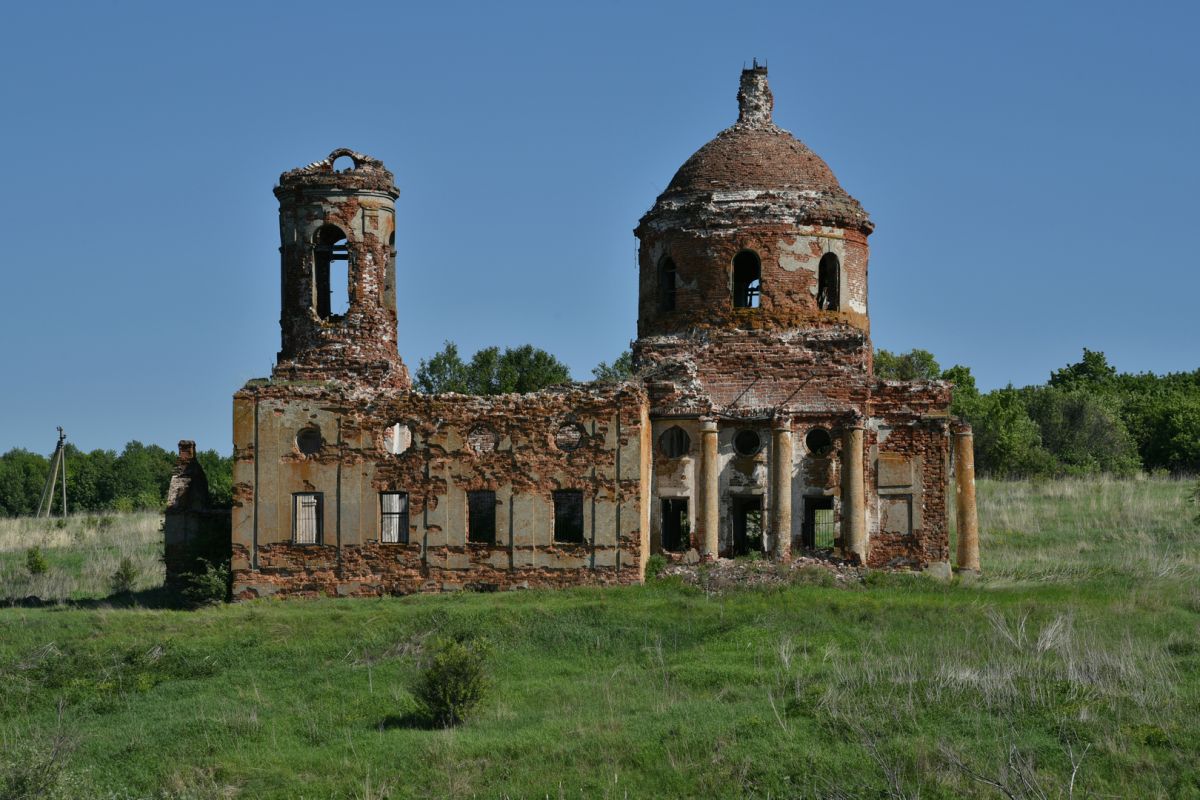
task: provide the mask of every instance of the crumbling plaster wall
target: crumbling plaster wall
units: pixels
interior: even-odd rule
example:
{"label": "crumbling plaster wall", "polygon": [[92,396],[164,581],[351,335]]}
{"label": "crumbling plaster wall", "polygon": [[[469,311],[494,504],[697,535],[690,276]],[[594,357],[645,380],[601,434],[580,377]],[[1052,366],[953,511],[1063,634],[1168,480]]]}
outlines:
{"label": "crumbling plaster wall", "polygon": [[[379,594],[442,590],[469,586],[490,588],[636,582],[641,580],[648,535],[643,458],[645,395],[636,385],[584,387],[496,397],[428,395],[397,391],[348,390],[285,384],[248,386],[235,396],[235,475],[234,558],[235,594],[250,596],[276,593]],[[584,544],[553,542],[553,491],[578,488],[584,495]],[[299,545],[292,542],[292,494],[311,490],[324,496],[322,545]],[[494,490],[497,502],[495,545],[467,542],[467,491]],[[380,491],[408,492],[408,544],[380,543]],[[397,422],[409,427],[412,445],[396,456],[386,451],[383,431]],[[326,444],[314,455],[302,455],[295,444],[298,430],[316,425]],[[564,425],[581,434],[577,446],[559,434]],[[472,442],[494,442],[494,448],[473,449]],[[495,436],[472,436],[482,425]]]}

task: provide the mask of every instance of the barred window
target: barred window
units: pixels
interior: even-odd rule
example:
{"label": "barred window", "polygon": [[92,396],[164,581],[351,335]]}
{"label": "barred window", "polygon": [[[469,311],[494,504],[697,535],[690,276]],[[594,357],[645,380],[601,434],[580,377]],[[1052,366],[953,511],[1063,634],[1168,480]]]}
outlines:
{"label": "barred window", "polygon": [[320,544],[322,539],[322,493],[294,493],[293,498],[293,542],[299,544]]}
{"label": "barred window", "polygon": [[403,492],[381,492],[380,497],[381,521],[381,542],[390,543],[407,544],[409,539],[409,507],[408,494]]}

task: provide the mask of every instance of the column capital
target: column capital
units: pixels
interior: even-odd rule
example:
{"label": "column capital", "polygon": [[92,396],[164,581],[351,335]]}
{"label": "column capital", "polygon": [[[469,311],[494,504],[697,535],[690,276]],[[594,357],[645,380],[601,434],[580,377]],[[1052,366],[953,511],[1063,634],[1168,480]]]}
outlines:
{"label": "column capital", "polygon": [[701,433],[716,433],[718,430],[718,424],[715,418],[701,418]]}

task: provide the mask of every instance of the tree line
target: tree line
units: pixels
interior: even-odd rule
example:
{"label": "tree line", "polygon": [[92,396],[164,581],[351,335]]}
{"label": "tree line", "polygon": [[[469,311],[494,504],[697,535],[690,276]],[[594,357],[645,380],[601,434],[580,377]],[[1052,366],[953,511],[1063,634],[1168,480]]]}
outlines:
{"label": "tree line", "polygon": [[[155,510],[164,507],[171,474],[176,462],[176,454],[157,445],[147,445],[135,440],[126,444],[122,451],[98,449],[85,453],[70,443],[65,444],[68,487],[67,492],[68,510],[89,512]],[[50,458],[24,449],[12,449],[0,456],[0,516],[27,516],[35,514],[50,468]],[[207,476],[214,504],[227,507],[231,502],[232,480],[232,457],[219,455],[214,449],[198,452],[197,457]],[[61,514],[61,496],[57,490],[52,513]]]}
{"label": "tree line", "polygon": [[[948,380],[955,384],[951,412],[973,424],[977,472],[1002,478],[1107,473],[1125,476],[1142,470],[1200,474],[1200,370],[1163,375],[1118,373],[1102,352],[1084,349],[1082,360],[1051,372],[1045,384],[980,392],[968,366],[957,365],[943,370],[931,352],[917,349],[899,355],[881,348],[875,355],[875,375],[886,380]],[[66,444],[70,511],[125,511],[163,508],[176,454],[159,446],[130,441],[121,452],[100,449],[85,452]],[[454,392],[489,395],[529,392],[571,381],[568,367],[554,356],[529,344],[515,348],[483,348],[466,361],[449,340],[438,354],[421,361],[415,375],[416,390],[428,393]],[[34,515],[49,471],[50,458],[20,448],[0,455],[0,516]],[[232,492],[232,458],[207,449],[198,453],[215,505],[229,506]],[[597,381],[620,381],[634,374],[631,353],[625,352],[611,363],[602,362],[591,371]]]}
{"label": "tree line", "polygon": [[971,423],[974,433],[976,470],[997,477],[1030,477],[1106,473],[1126,476],[1139,471],[1200,474],[1200,370],[1162,375],[1118,373],[1102,352],[1084,349],[1081,360],[1052,371],[1044,384],[1016,388],[1011,385],[981,394],[968,367],[957,365],[943,371],[931,353],[920,349],[897,355],[883,349],[876,352],[875,371],[878,378],[907,380],[942,379],[955,383],[951,412]]}

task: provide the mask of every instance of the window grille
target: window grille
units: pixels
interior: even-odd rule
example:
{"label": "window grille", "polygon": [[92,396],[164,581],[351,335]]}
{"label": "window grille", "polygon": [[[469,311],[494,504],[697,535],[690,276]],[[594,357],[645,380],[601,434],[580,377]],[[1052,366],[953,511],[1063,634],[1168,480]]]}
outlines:
{"label": "window grille", "polygon": [[381,542],[388,543],[407,544],[409,539],[409,509],[408,494],[400,492],[385,492],[380,494],[381,522]]}
{"label": "window grille", "polygon": [[321,544],[322,530],[322,495],[318,493],[295,493],[293,497],[293,539],[296,544]]}

